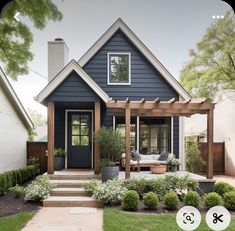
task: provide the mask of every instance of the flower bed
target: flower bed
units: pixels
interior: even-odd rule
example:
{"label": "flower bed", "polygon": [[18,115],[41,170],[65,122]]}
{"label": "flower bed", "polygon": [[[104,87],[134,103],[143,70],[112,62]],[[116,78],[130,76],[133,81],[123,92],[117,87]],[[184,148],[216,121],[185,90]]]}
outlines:
{"label": "flower bed", "polygon": [[[109,206],[122,206],[121,208],[137,211],[144,208],[150,210],[155,210],[159,212],[173,211],[186,205],[190,205],[196,207],[201,211],[206,210],[212,206],[219,205],[223,205],[231,211],[235,210],[235,202],[233,202],[235,195],[234,187],[230,185],[226,185],[226,190],[219,194],[217,192],[221,192],[221,182],[214,185],[214,192],[208,193],[201,198],[197,192],[198,183],[187,176],[186,177],[168,176],[163,177],[155,180],[142,179],[114,180],[101,184],[91,182],[85,187],[88,192],[93,195],[93,197],[103,202],[104,205]],[[130,190],[132,195],[135,191],[139,197],[140,201],[138,204],[137,208],[128,207],[128,199]],[[157,198],[153,198],[155,194]]]}

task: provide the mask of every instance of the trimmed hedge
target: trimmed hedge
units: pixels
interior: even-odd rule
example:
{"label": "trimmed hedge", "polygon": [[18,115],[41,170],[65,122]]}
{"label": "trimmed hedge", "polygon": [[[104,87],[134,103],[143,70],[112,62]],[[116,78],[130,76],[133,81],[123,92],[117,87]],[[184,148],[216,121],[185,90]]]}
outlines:
{"label": "trimmed hedge", "polygon": [[19,185],[31,179],[32,179],[38,174],[38,170],[37,166],[31,165],[19,169],[8,171],[1,174],[0,175],[0,195],[2,195],[10,188],[18,184]]}

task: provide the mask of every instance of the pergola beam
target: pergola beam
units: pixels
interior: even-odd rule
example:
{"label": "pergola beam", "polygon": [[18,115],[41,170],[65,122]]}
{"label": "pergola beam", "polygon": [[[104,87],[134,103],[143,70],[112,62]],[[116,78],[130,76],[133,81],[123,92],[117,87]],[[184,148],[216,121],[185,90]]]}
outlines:
{"label": "pergola beam", "polygon": [[[171,103],[165,102],[161,102],[157,104],[152,101],[147,101],[144,103],[137,102],[131,101],[129,107],[131,109],[144,109],[148,110],[153,109],[181,109],[199,109],[203,110],[203,109],[207,110],[212,109],[214,108],[214,104],[206,102],[202,103],[187,103],[187,104],[180,102]],[[125,109],[127,106],[127,102],[119,101],[117,102],[106,102],[106,106],[107,108],[120,109]]]}

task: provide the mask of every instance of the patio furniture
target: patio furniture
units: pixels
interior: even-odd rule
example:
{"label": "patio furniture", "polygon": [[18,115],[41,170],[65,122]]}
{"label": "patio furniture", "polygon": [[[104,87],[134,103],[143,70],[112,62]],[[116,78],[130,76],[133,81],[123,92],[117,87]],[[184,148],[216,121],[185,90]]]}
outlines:
{"label": "patio furniture", "polygon": [[[165,165],[168,172],[168,163],[174,156],[174,154],[170,153],[168,154],[167,160],[161,161],[163,160],[159,160],[160,155],[158,154],[152,154],[144,155],[140,154],[140,160],[133,160],[131,156],[130,163],[130,167],[132,171],[136,170],[139,172],[141,167],[147,167],[151,168],[152,166],[159,165]],[[120,162],[122,168],[125,168],[125,153],[123,153],[121,157]]]}
{"label": "patio furniture", "polygon": [[162,174],[166,172],[167,170],[167,165],[165,165],[158,163],[159,164],[155,164],[155,165],[151,167],[151,173],[154,174]]}

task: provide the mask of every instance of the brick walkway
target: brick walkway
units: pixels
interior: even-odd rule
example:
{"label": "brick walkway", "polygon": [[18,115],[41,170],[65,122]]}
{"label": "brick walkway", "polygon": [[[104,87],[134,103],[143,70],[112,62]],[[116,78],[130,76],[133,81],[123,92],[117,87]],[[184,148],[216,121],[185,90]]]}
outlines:
{"label": "brick walkway", "polygon": [[21,231],[103,231],[103,209],[74,207],[62,207],[64,208],[56,207],[52,207],[48,208],[43,206],[36,214],[27,224]]}

